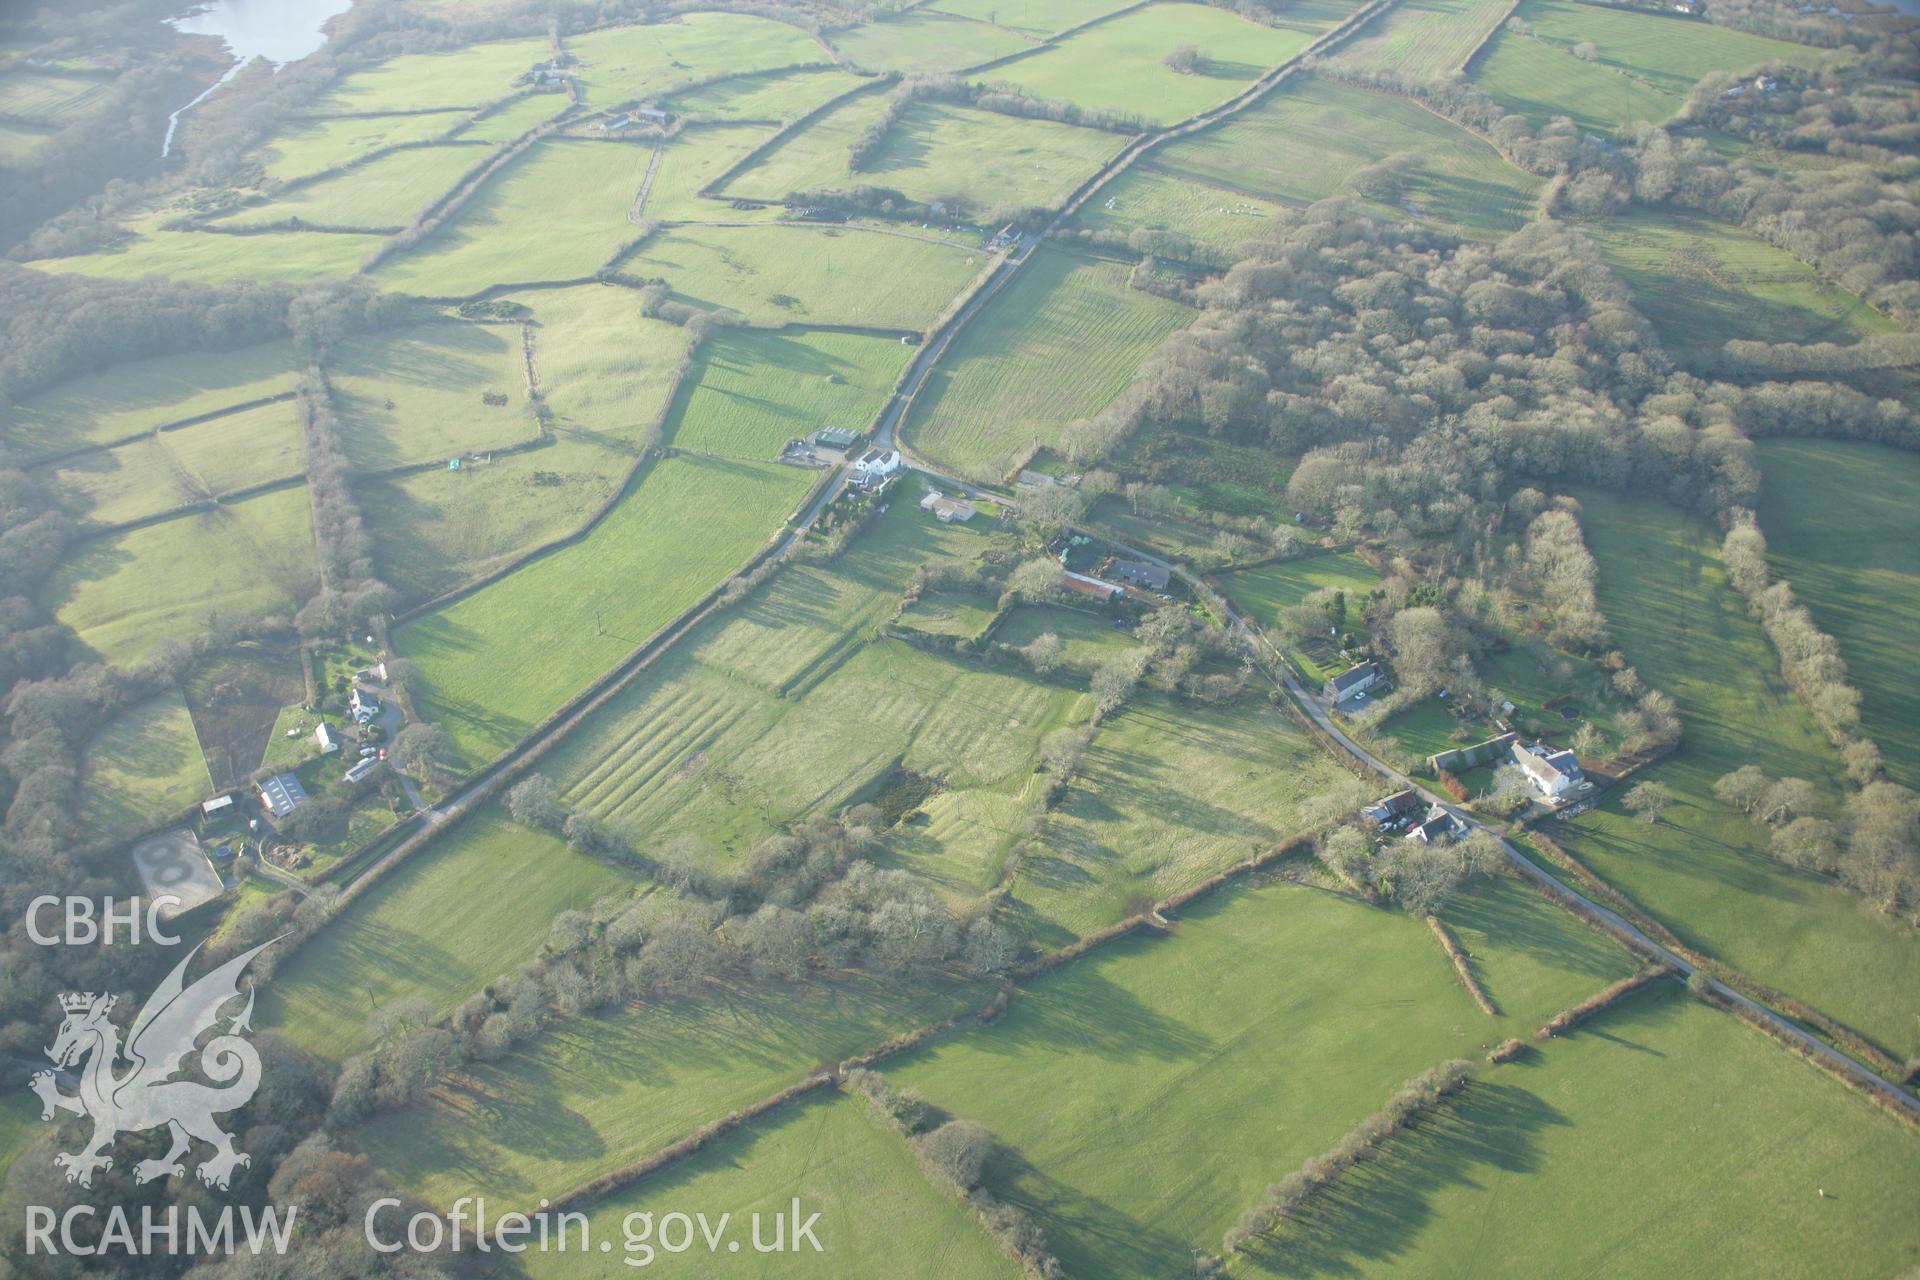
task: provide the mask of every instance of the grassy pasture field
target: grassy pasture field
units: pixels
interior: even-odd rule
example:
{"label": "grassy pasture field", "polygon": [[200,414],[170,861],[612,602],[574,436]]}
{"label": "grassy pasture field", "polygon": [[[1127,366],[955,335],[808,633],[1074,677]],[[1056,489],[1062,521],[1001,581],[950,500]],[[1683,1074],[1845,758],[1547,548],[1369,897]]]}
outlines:
{"label": "grassy pasture field", "polygon": [[1841,342],[1892,330],[1894,324],[1855,296],[1828,284],[1797,258],[1730,224],[1675,211],[1634,209],[1612,217],[1583,224],[1613,268],[1633,291],[1636,305],[1654,322],[1666,347],[1683,356],[1712,356],[1730,339],[1778,342]]}
{"label": "grassy pasture field", "polygon": [[925,73],[963,70],[1034,46],[1034,40],[1017,32],[983,22],[965,20],[928,8],[914,8],[898,15],[884,16],[830,36],[834,45],[857,66],[874,71],[895,70],[908,73]]}
{"label": "grassy pasture field", "polygon": [[543,37],[486,42],[447,52],[400,55],[344,78],[336,89],[309,108],[309,116],[425,111],[437,108],[477,108],[517,92],[516,78],[550,57],[548,43]]}
{"label": "grassy pasture field", "polygon": [[172,231],[149,227],[132,239],[96,252],[76,256],[38,260],[28,264],[36,269],[116,279],[134,279],[156,276],[197,283],[223,283],[242,280],[307,284],[322,279],[351,277],[380,242],[380,236],[293,231],[233,235],[187,230]]}
{"label": "grassy pasture field", "polygon": [[289,343],[269,342],[222,352],[197,352],[124,362],[67,380],[14,406],[6,434],[8,446],[25,460],[116,440],[158,427],[292,390],[296,361]]}
{"label": "grassy pasture field", "polygon": [[296,119],[274,138],[262,152],[263,166],[272,178],[284,181],[328,170],[386,146],[429,141],[458,126],[469,114],[458,110],[433,113],[330,119]]}
{"label": "grassy pasture field", "polygon": [[705,984],[695,996],[633,1005],[623,1012],[562,1022],[500,1062],[476,1068],[420,1106],[387,1115],[351,1135],[384,1173],[431,1204],[446,1206],[460,1195],[485,1194],[491,1203],[524,1206],[642,1157],[705,1123],[800,1080],[822,1062],[860,1052],[905,1030],[987,1002],[989,991],[943,983],[923,988],[849,971],[832,982]]}
{"label": "grassy pasture field", "polygon": [[145,518],[206,497],[302,473],[305,453],[292,405],[282,402],[229,414],[188,427],[163,432],[116,447],[86,452],[46,470],[54,490],[71,500],[86,518],[108,525]]}
{"label": "grassy pasture field", "polygon": [[96,839],[108,840],[137,834],[205,799],[213,788],[188,708],[180,690],[174,688],[127,709],[105,726],[84,748],[78,817],[83,830]]}
{"label": "grassy pasture field", "polygon": [[[1526,0],[1516,15],[1534,27],[1531,35],[1503,29],[1489,43],[1487,55],[1475,65],[1474,80],[1511,111],[1526,116],[1538,127],[1558,115],[1570,116],[1581,128],[1609,133],[1634,122],[1659,122],[1671,116],[1700,77],[1714,70],[1740,70],[1769,61],[1816,67],[1831,61],[1830,52],[1760,36],[1710,23],[1560,0]],[[1580,42],[1593,42],[1600,51],[1595,62],[1582,61],[1570,52]]]}
{"label": "grassy pasture field", "polygon": [[772,464],[678,456],[652,465],[589,535],[436,612],[412,620],[394,632],[395,649],[418,665],[423,713],[447,729],[460,767],[473,768],[503,751],[746,561],[793,510],[814,478],[813,474]]}
{"label": "grassy pasture field", "polygon": [[237,620],[295,611],[315,587],[312,525],[305,487],[272,492],[203,512],[88,541],[71,548],[39,592],[41,604],[76,632],[81,646],[100,659],[121,664],[133,662],[162,640],[186,638],[203,630],[208,615]]}
{"label": "grassy pasture field", "polygon": [[1128,0],[940,0],[926,8],[942,13],[991,23],[1029,36],[1042,37],[1092,20],[1127,7]]}
{"label": "grassy pasture field", "polygon": [[1339,193],[1358,170],[1399,155],[1417,156],[1398,212],[1446,222],[1468,234],[1490,237],[1516,231],[1531,218],[1542,181],[1508,164],[1491,145],[1442,117],[1396,95],[1375,92],[1322,77],[1295,79],[1226,123],[1157,150],[1154,166],[1177,177],[1287,204],[1307,204]]}
{"label": "grassy pasture field", "polygon": [[383,288],[429,296],[464,297],[498,284],[580,279],[591,276],[639,234],[627,216],[639,190],[651,152],[647,147],[626,143],[547,138],[488,178],[452,220],[414,247],[385,260],[372,275]]}
{"label": "grassy pasture field", "polygon": [[777,122],[792,119],[861,84],[862,79],[823,62],[819,68],[747,74],[690,88],[672,95],[663,105],[684,116],[733,121]]}
{"label": "grassy pasture field", "polygon": [[107,94],[112,82],[109,78],[63,75],[53,72],[13,68],[0,75],[0,115],[23,118],[32,122],[59,125],[82,113]]}
{"label": "grassy pasture field", "polygon": [[860,133],[879,118],[885,107],[887,93],[880,89],[852,96],[790,135],[725,184],[723,195],[777,201],[792,191],[806,190],[838,181],[847,171],[848,150]]}
{"label": "grassy pasture field", "polygon": [[1074,224],[1090,229],[1129,232],[1139,228],[1174,232],[1221,251],[1230,251],[1243,241],[1261,236],[1282,205],[1271,201],[1166,172],[1148,161],[1134,165],[1075,213]]}
{"label": "grassy pasture field", "polygon": [[1313,1209],[1233,1270],[1235,1275],[1538,1275],[1546,1252],[1557,1274],[1826,1276],[1907,1274],[1920,1258],[1920,1222],[1904,1210],[1920,1192],[1911,1131],[1786,1055],[1751,1030],[1661,984],[1510,1064],[1485,1070],[1457,1100],[1341,1180]]}
{"label": "grassy pasture field", "polygon": [[1080,671],[1088,671],[1108,657],[1132,647],[1134,642],[1127,632],[1113,625],[1112,620],[1077,608],[1049,605],[1015,605],[992,636],[994,641],[1016,647],[1024,646],[1045,632],[1055,634],[1065,644],[1063,664]]}
{"label": "grassy pasture field", "polygon": [[553,117],[569,105],[568,100],[562,93],[538,92],[527,94],[488,112],[460,130],[457,136],[460,141],[496,144],[517,138],[539,124]]}
{"label": "grassy pasture field", "polygon": [[1340,769],[1281,712],[1251,697],[1224,710],[1144,695],[1102,724],[1077,778],[1047,819],[1045,835],[1021,862],[1010,905],[1019,928],[1041,945],[1057,946],[1116,921],[1276,844],[1303,827],[1296,814],[1297,803],[1339,781]]}
{"label": "grassy pasture field", "polygon": [[987,257],[976,248],[934,243],[904,235],[863,229],[768,225],[740,227],[676,227],[657,232],[620,264],[624,273],[667,279],[677,299],[698,307],[735,309],[749,324],[844,324],[897,330],[927,328],[987,265]]}
{"label": "grassy pasture field", "polygon": [[693,126],[683,129],[665,148],[640,211],[648,221],[694,221],[724,216],[727,221],[771,220],[783,211],[776,205],[763,210],[731,209],[726,204],[700,198],[700,192],[772,135],[773,127],[762,124]]}
{"label": "grassy pasture field", "polygon": [[[1270,880],[1214,894],[1182,912],[1172,933],[1117,940],[1034,982],[992,1026],[956,1033],[886,1069],[896,1086],[917,1089],[940,1109],[982,1123],[1010,1151],[986,1171],[992,1191],[1035,1217],[1068,1274],[1123,1277],[1180,1275],[1195,1249],[1217,1250],[1221,1235],[1270,1182],[1330,1145],[1408,1077],[1449,1056],[1468,1056],[1511,1032],[1473,1007],[1427,927],[1403,914],[1367,907],[1351,897]],[[1611,950],[1562,952],[1556,914],[1542,909],[1541,961],[1576,972],[1600,968],[1580,985],[1595,990],[1620,970]],[[1231,998],[1222,998],[1223,975],[1238,975]]]}
{"label": "grassy pasture field", "polygon": [[613,286],[589,285],[523,294],[517,300],[535,308],[535,357],[552,422],[552,444],[451,471],[440,468],[360,481],[363,514],[374,537],[381,576],[411,600],[426,600],[491,571],[513,557],[577,529],[612,496],[659,431],[687,346],[687,334],[677,326],[640,317],[634,292]]}
{"label": "grassy pasture field", "polygon": [[1352,66],[1391,68],[1417,81],[1436,77],[1460,70],[1474,51],[1500,23],[1511,7],[1507,0],[1411,0],[1388,9],[1338,50],[1331,61]]}
{"label": "grassy pasture field", "polygon": [[[519,326],[445,321],[350,337],[337,344],[325,367],[336,403],[342,447],[355,467],[369,471],[526,442],[538,433],[528,404]],[[506,395],[507,405],[485,405],[481,396],[489,392]]]}
{"label": "grassy pasture field", "polygon": [[1657,825],[1639,823],[1610,801],[1555,832],[1572,853],[1690,943],[1856,1029],[1903,1058],[1920,1049],[1920,935],[1827,879],[1790,870],[1767,856],[1764,831],[1711,796],[1713,781],[1734,768],[1755,763],[1774,776],[1798,776],[1814,782],[1830,805],[1841,794],[1838,758],[1779,677],[1777,659],[1742,599],[1724,579],[1715,529],[1658,502],[1583,491],[1585,534],[1600,567],[1598,598],[1615,641],[1649,684],[1674,696],[1686,731],[1681,748],[1643,774],[1666,785],[1676,798]]}
{"label": "grassy pasture field", "polygon": [[397,232],[458,181],[461,175],[486,159],[487,148],[475,145],[444,145],[408,149],[387,154],[341,174],[324,178],[217,220],[216,226],[257,227],[296,220],[311,225]]}
{"label": "grassy pasture field", "polygon": [[798,26],[740,13],[694,11],[665,22],[610,27],[567,38],[567,49],[575,60],[588,103],[597,109],[654,97],[686,83],[720,73],[742,74],[826,61],[824,51]]}
{"label": "grassy pasture field", "polygon": [[286,740],[273,738],[282,709],[305,699],[305,686],[298,655],[290,644],[244,644],[199,663],[186,684],[186,695],[194,729],[215,787],[227,787],[242,781],[265,760],[269,743],[283,744]]}
{"label": "grassy pasture field", "polygon": [[13,162],[29,157],[56,130],[51,126],[17,120],[0,122],[0,161]]}
{"label": "grassy pasture field", "polygon": [[[769,1241],[772,1219],[786,1212],[795,1195],[803,1200],[806,1214],[820,1213],[815,1233],[823,1249],[763,1255],[747,1249],[703,1258],[704,1269],[714,1275],[794,1278],[872,1275],[929,1280],[1015,1280],[1020,1270],[998,1252],[969,1210],[946,1191],[934,1188],[904,1140],[884,1126],[857,1097],[829,1091],[800,1100],[714,1143],[704,1151],[589,1208],[590,1238],[622,1241],[627,1215],[652,1212],[657,1219],[685,1204],[728,1205],[736,1232],[749,1233],[749,1215],[758,1213]],[[530,1280],[588,1280],[606,1275],[605,1257],[577,1252],[528,1254]]]}
{"label": "grassy pasture field", "polygon": [[693,386],[677,419],[671,443],[685,448],[759,459],[777,458],[787,441],[832,425],[864,432],[877,414],[914,349],[890,338],[837,332],[723,330],[701,348],[690,376]]}
{"label": "grassy pasture field", "polygon": [[[1072,35],[1043,50],[993,70],[994,77],[1012,81],[1035,97],[1065,99],[1082,105],[1138,115],[1161,125],[1184,119],[1234,96],[1245,86],[1307,46],[1325,28],[1310,20],[1272,27],[1256,24],[1225,10],[1189,3],[1166,3],[1129,13]],[[1178,46],[1197,45],[1205,60],[1200,70],[1184,75],[1165,66],[1162,60]]]}
{"label": "grassy pasture field", "polygon": [[490,807],[464,820],[350,906],[280,970],[263,1003],[263,1024],[331,1062],[343,1059],[368,1045],[367,1020],[374,1011],[403,1000],[422,999],[442,1013],[536,954],[554,915],[565,909],[587,909],[599,897],[626,889],[633,881],[629,874],[575,852],[553,834],[513,823],[498,807]]}
{"label": "grassy pasture field", "polygon": [[[1097,413],[1129,384],[1144,357],[1162,340],[1189,321],[1192,312],[1177,303],[1127,287],[1127,264],[1045,247],[961,334],[919,393],[902,426],[902,437],[915,451],[964,473],[999,477],[1021,463],[1038,446],[1058,445],[1071,421]],[[1050,376],[1051,371],[1074,368],[1073,378]]]}
{"label": "grassy pasture field", "polygon": [[1920,697],[1906,673],[1903,659],[1920,629],[1920,566],[1911,552],[1920,544],[1920,510],[1913,498],[1920,490],[1920,460],[1905,451],[1876,445],[1806,440],[1769,440],[1757,444],[1765,483],[1758,513],[1776,575],[1791,581],[1797,597],[1812,611],[1819,625],[1837,640],[1850,667],[1851,681],[1862,694],[1862,730],[1880,744],[1889,775],[1906,786],[1920,788]]}
{"label": "grassy pasture field", "polygon": [[794,190],[842,189],[866,183],[897,190],[917,201],[968,205],[979,212],[999,203],[1055,207],[1125,144],[1124,135],[1045,120],[1026,119],[937,101],[919,101],[908,107],[864,170],[850,170],[846,145],[836,145],[848,125],[878,112],[865,96],[831,113],[821,124],[828,130],[816,138],[809,127],[742,174],[729,189],[771,199]]}

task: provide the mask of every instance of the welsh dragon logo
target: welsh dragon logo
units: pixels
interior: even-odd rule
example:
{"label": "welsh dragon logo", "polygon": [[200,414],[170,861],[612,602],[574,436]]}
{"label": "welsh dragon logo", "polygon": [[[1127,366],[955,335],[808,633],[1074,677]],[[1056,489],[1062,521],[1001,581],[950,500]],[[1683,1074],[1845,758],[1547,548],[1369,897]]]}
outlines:
{"label": "welsh dragon logo", "polygon": [[[233,1138],[213,1118],[246,1105],[260,1085],[261,1065],[257,1050],[241,1035],[250,1029],[254,993],[251,982],[243,993],[236,984],[244,968],[269,942],[247,951],[188,985],[182,978],[198,947],[179,963],[151,995],[130,1027],[123,1049],[119,1030],[107,1018],[116,997],[73,992],[59,997],[66,1018],[47,1054],[59,1070],[77,1073],[78,1093],[63,1094],[54,1070],[34,1073],[30,1085],[42,1100],[44,1121],[63,1111],[92,1118],[92,1137],[79,1152],[54,1157],[70,1182],[89,1187],[95,1171],[112,1167],[108,1150],[119,1134],[168,1127],[174,1145],[164,1157],[139,1161],[134,1170],[136,1182],[185,1174],[184,1162],[196,1140],[215,1149],[195,1170],[206,1185],[225,1190],[235,1169],[250,1164],[250,1157],[234,1149]],[[197,1054],[198,1073],[213,1083],[176,1077],[185,1059]],[[222,1018],[221,1008],[244,995],[247,1004],[238,1013]],[[201,1046],[200,1037],[225,1023],[225,1029]],[[123,1058],[129,1069],[118,1071]]]}

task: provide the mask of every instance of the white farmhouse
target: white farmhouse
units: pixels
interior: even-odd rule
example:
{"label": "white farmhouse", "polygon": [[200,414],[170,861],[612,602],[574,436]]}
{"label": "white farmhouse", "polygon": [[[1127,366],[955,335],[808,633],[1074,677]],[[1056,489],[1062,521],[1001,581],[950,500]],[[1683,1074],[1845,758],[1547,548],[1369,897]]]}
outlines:
{"label": "white farmhouse", "polygon": [[854,475],[857,482],[863,485],[875,484],[896,474],[903,468],[902,456],[898,450],[875,447],[868,449],[854,464]]}
{"label": "white farmhouse", "polygon": [[1540,744],[1527,745],[1516,742],[1511,749],[1515,763],[1519,766],[1536,792],[1548,803],[1559,803],[1575,790],[1585,779],[1574,751],[1568,750],[1554,751]]}

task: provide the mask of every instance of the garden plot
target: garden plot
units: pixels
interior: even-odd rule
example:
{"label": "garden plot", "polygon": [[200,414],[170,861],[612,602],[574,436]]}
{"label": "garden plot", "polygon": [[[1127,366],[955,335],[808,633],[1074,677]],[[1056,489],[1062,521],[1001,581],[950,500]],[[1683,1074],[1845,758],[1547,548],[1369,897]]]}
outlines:
{"label": "garden plot", "polygon": [[[902,429],[903,438],[924,455],[968,475],[999,479],[1025,461],[1037,446],[1059,446],[1071,421],[1095,414],[1126,387],[1151,349],[1192,317],[1187,307],[1127,287],[1126,264],[1043,248],[1019,276],[988,304],[979,321],[966,327],[916,398]],[[1051,375],[1063,367],[1077,371],[1071,379]]]}

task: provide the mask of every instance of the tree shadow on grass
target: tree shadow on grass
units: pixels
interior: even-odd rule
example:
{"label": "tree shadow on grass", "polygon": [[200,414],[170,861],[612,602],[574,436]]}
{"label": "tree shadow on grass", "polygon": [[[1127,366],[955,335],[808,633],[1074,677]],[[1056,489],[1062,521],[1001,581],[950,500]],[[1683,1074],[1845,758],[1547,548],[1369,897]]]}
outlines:
{"label": "tree shadow on grass", "polygon": [[1376,1265],[1404,1260],[1435,1215],[1433,1199],[1449,1187],[1482,1188],[1486,1170],[1525,1174],[1539,1168],[1542,1130],[1571,1123],[1563,1113],[1525,1087],[1476,1081],[1455,1101],[1392,1142],[1382,1155],[1357,1167],[1321,1195],[1306,1212],[1251,1249],[1250,1258],[1259,1274],[1290,1276],[1357,1274]]}

